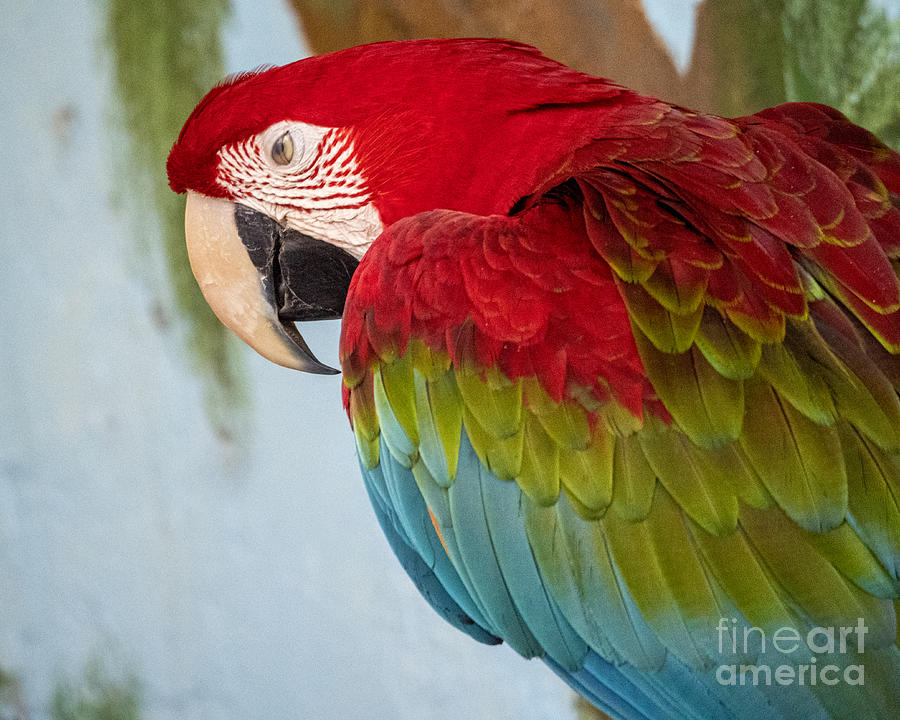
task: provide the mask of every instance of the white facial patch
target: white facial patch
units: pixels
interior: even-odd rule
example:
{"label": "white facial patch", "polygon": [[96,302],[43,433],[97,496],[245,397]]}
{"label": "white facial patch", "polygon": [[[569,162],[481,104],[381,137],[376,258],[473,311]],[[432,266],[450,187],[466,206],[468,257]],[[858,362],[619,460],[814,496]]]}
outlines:
{"label": "white facial patch", "polygon": [[[383,224],[368,192],[367,183],[358,166],[350,134],[345,128],[329,128],[302,123],[280,122],[248,140],[220,149],[218,180],[238,201],[270,216],[286,226],[339,247],[359,259],[382,231]],[[272,147],[287,133],[291,136],[292,157],[288,163],[279,163],[272,155]]]}

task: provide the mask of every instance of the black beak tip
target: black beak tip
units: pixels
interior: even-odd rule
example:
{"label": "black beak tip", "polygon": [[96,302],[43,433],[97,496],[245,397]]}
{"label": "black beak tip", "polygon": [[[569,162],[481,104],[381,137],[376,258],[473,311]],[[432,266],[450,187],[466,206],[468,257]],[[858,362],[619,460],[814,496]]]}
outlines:
{"label": "black beak tip", "polygon": [[340,374],[341,371],[324,364],[317,361],[315,365],[311,365],[306,371],[312,374],[331,375]]}
{"label": "black beak tip", "polygon": [[325,375],[333,375],[340,374],[340,370],[331,367],[318,360],[312,352],[305,340],[297,329],[293,322],[279,318],[281,326],[286,334],[297,349],[297,354],[303,363],[302,371],[312,374]]}

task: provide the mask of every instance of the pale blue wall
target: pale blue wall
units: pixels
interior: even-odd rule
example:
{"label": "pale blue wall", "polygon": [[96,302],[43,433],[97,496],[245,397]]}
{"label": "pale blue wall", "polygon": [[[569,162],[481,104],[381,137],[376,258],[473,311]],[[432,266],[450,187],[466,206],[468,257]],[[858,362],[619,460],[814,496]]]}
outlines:
{"label": "pale blue wall", "polygon": [[[250,435],[236,444],[215,437],[204,412],[202,383],[191,373],[147,210],[135,188],[116,186],[117,168],[127,159],[111,93],[111,65],[102,41],[102,3],[61,3],[44,0],[5,1],[0,26],[0,185],[0,666],[20,677],[32,720],[46,719],[48,700],[58,679],[79,677],[92,658],[137,675],[143,687],[144,717],[153,720],[329,719],[334,718],[534,719],[571,717],[571,694],[540,663],[522,661],[506,648],[483,648],[441,622],[421,600],[393,559],[368,507],[340,403],[339,379],[303,376],[268,364],[248,350],[243,354],[254,409],[243,421]],[[239,0],[227,32],[228,71],[295,59],[302,51],[294,20],[277,0]],[[326,362],[336,363],[337,325],[312,326],[303,332]]]}

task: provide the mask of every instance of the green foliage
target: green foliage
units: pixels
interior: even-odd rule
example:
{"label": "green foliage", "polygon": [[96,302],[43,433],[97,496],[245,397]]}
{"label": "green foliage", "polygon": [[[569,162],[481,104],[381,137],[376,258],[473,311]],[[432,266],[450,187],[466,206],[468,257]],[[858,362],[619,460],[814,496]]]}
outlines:
{"label": "green foliage", "polygon": [[714,111],[725,116],[739,116],[782,102],[785,98],[782,71],[785,53],[790,52],[778,30],[785,0],[707,0],[704,8],[711,53],[716,70],[712,75]]}
{"label": "green foliage", "polygon": [[711,79],[715,111],[726,116],[744,115],[785,101],[805,101],[825,103],[837,108],[895,148],[900,148],[900,16],[890,21],[882,8],[873,7],[868,0],[748,0],[741,2],[726,0],[707,0],[704,7],[705,31],[716,70]]}
{"label": "green foliage", "polygon": [[140,720],[140,690],[138,681],[132,677],[121,680],[113,680],[102,671],[98,663],[91,663],[88,667],[82,682],[78,686],[71,683],[60,683],[55,690],[51,703],[50,716],[52,720]]}
{"label": "green foliage", "polygon": [[20,681],[14,674],[0,666],[0,720],[26,720],[26,713],[23,704]]}
{"label": "green foliage", "polygon": [[857,123],[870,130],[895,149],[900,148],[900,17],[889,21],[883,9],[873,7],[865,0],[787,0],[782,20],[786,48],[784,74],[787,99],[822,102],[836,107]]}
{"label": "green foliage", "polygon": [[168,187],[165,169],[166,157],[186,118],[204,93],[221,79],[223,73],[222,28],[229,12],[227,0],[200,0],[193,2],[170,0],[139,4],[128,0],[108,0],[106,37],[113,54],[118,101],[117,115],[123,119],[130,143],[130,159],[120,167],[121,185],[134,198],[147,197],[158,219],[177,307],[188,328],[188,343],[197,368],[207,380],[207,406],[218,429],[226,433],[226,411],[236,403],[247,401],[242,392],[240,365],[234,340],[208,308],[190,271],[184,240],[184,197],[176,196]]}

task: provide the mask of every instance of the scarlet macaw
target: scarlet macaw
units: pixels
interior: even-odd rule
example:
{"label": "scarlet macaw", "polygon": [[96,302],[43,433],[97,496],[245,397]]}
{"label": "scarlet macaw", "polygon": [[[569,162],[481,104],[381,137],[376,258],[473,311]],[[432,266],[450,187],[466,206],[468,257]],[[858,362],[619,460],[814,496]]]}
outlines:
{"label": "scarlet macaw", "polygon": [[692,112],[560,65],[525,45],[493,40],[427,40],[369,45],[230,78],[207,94],[189,117],[167,160],[171,188],[187,193],[186,228],[192,267],[211,307],[230,328],[269,360],[300,370],[330,372],[308,349],[292,321],[343,316],[340,350],[344,397],[371,503],[396,554],[426,599],[449,622],[484,643],[506,642],[525,657],[540,657],[575,689],[614,718],[887,718],[900,708],[900,665],[896,620],[900,565],[900,402],[900,299],[895,260],[900,254],[900,156],[830,107],[789,103],[737,120]]}

